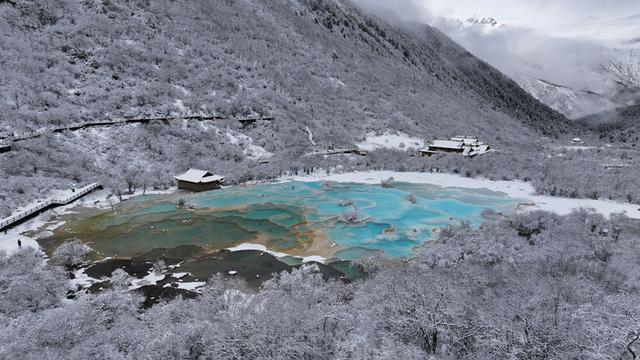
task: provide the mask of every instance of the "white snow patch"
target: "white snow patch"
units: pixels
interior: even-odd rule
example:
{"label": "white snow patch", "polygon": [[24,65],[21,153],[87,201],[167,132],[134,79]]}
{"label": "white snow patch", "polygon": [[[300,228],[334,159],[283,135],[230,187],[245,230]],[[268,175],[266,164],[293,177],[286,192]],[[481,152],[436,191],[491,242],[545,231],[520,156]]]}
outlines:
{"label": "white snow patch", "polygon": [[34,239],[12,232],[7,232],[9,233],[0,235],[0,252],[4,251],[7,255],[11,255],[15,253],[20,249],[18,246],[18,240],[20,240],[22,244],[22,248],[26,248],[30,247],[37,250],[40,249],[39,245]]}
{"label": "white snow patch", "polygon": [[360,148],[367,151],[371,151],[382,148],[406,151],[410,149],[417,149],[425,147],[425,142],[423,139],[411,137],[403,133],[397,133],[395,134],[388,132],[381,135],[377,135],[374,133],[369,133],[363,142],[355,144]]}
{"label": "white snow patch", "polygon": [[482,178],[469,178],[458,175],[441,173],[400,172],[386,171],[372,171],[370,172],[357,172],[327,175],[321,172],[316,173],[309,176],[296,176],[288,178],[288,180],[307,182],[314,181],[320,181],[349,182],[371,184],[380,184],[382,180],[388,179],[392,177],[398,182],[420,183],[450,188],[485,189],[503,193],[512,198],[530,202],[532,206],[525,207],[520,211],[542,210],[556,213],[561,215],[565,215],[582,208],[592,209],[606,217],[619,213],[624,213],[628,218],[640,219],[640,205],[606,200],[577,199],[536,195],[533,186],[529,183],[518,181],[494,181]]}
{"label": "white snow patch", "polygon": [[187,96],[191,94],[191,92],[187,90],[187,89],[182,86],[178,85],[173,85],[175,89],[179,90],[183,95]]}
{"label": "white snow patch", "polygon": [[186,108],[184,105],[184,101],[181,99],[176,99],[173,104],[178,110],[182,112],[186,112],[187,109]]}
{"label": "white snow patch", "polygon": [[568,150],[587,150],[598,149],[602,149],[602,147],[589,146],[581,145],[569,145],[567,146],[559,146],[555,148],[559,150],[565,149]]}
{"label": "white snow patch", "polygon": [[[258,244],[246,243],[226,249],[232,252],[250,250],[259,251],[270,254],[275,257],[285,257],[287,256],[296,257],[296,256],[280,252],[271,251],[267,249],[264,245]],[[302,258],[302,263],[311,262],[325,263],[326,258],[319,256],[307,256]]]}
{"label": "white snow patch", "polygon": [[329,80],[334,87],[344,87],[346,86],[345,83],[338,79],[334,77],[330,77]]}
{"label": "white snow patch", "polygon": [[252,160],[256,160],[269,158],[273,156],[273,154],[262,147],[257,145],[253,144],[253,139],[250,137],[236,132],[231,130],[227,130],[226,135],[229,140],[232,144],[237,145],[243,148],[243,153],[248,159]]}
{"label": "white snow patch", "polygon": [[100,280],[89,277],[85,272],[86,268],[82,268],[75,271],[74,274],[74,278],[69,281],[72,287],[81,289],[89,287]]}
{"label": "white snow patch", "polygon": [[315,141],[312,133],[308,126],[305,126],[305,129],[308,134],[309,141],[310,141],[313,146],[316,146],[316,142]]}
{"label": "white snow patch", "polygon": [[203,286],[206,285],[206,282],[194,281],[196,282],[180,282],[176,283],[177,287],[180,289],[188,290],[190,291],[194,291]]}
{"label": "white snow patch", "polygon": [[146,276],[142,279],[138,279],[134,280],[129,288],[129,290],[133,290],[144,286],[151,285],[155,285],[159,282],[165,279],[165,274],[157,274],[153,271]]}
{"label": "white snow patch", "polygon": [[190,274],[186,272],[176,272],[178,273],[173,273],[172,276],[174,278],[179,279],[184,277]]}
{"label": "white snow patch", "polygon": [[314,262],[323,263],[327,260],[323,257],[319,256],[307,256],[302,258],[304,263],[309,262]]}

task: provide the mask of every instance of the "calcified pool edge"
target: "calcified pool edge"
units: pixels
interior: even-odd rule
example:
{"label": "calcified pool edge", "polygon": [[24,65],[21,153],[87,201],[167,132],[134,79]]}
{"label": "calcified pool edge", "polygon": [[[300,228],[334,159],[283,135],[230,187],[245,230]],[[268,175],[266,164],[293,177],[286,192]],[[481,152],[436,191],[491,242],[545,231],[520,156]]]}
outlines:
{"label": "calcified pool edge", "polygon": [[385,188],[378,185],[352,183],[300,182],[273,183],[239,186],[208,193],[159,195],[133,198],[117,207],[117,214],[107,209],[83,219],[82,211],[64,217],[66,223],[54,231],[54,235],[40,241],[44,249],[49,251],[58,244],[76,238],[89,244],[100,257],[134,257],[156,248],[169,248],[185,245],[198,245],[205,254],[247,243],[262,245],[269,250],[294,256],[349,260],[381,251],[392,257],[410,257],[415,248],[434,238],[439,228],[465,219],[475,225],[483,221],[482,211],[487,208],[508,213],[517,207],[517,200],[508,198],[501,194],[483,190],[450,189],[420,184],[398,183],[392,188]]}

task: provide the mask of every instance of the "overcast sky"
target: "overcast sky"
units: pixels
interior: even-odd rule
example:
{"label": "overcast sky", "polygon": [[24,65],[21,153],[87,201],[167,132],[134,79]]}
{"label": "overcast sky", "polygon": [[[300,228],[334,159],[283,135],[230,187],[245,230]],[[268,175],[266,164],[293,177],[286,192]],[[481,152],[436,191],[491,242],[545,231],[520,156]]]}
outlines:
{"label": "overcast sky", "polygon": [[356,0],[361,3],[366,3],[381,7],[393,8],[399,15],[417,20],[427,21],[434,16],[443,16],[464,19],[471,17],[493,17],[503,22],[513,25],[531,28],[549,34],[557,36],[580,36],[602,40],[618,40],[631,39],[640,37],[640,0]]}
{"label": "overcast sky", "polygon": [[[457,17],[481,16],[493,16],[511,24],[529,27],[552,34],[574,36],[579,35],[602,38],[612,38],[627,35],[630,27],[640,25],[640,0],[486,0],[482,1],[474,0],[420,0],[433,14]],[[640,33],[628,35],[632,37],[639,37]]]}

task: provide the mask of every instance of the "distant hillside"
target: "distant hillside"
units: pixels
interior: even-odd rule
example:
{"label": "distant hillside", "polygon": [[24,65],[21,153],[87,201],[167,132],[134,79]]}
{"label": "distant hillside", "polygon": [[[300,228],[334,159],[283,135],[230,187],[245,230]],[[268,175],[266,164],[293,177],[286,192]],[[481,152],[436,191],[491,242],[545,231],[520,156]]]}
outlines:
{"label": "distant hillside", "polygon": [[129,115],[212,114],[224,117],[270,115],[274,120],[243,128],[235,121],[153,123],[91,129],[43,136],[14,145],[14,151],[1,154],[0,176],[9,180],[0,184],[0,214],[54,188],[66,188],[97,180],[116,192],[132,187],[172,185],[174,175],[192,167],[210,169],[225,175],[231,183],[272,177],[288,170],[301,171],[306,167],[381,168],[425,168],[424,159],[415,159],[411,167],[394,152],[363,157],[334,156],[329,158],[311,155],[331,148],[353,147],[371,133],[404,133],[420,139],[466,134],[480,136],[485,141],[506,150],[531,146],[543,135],[568,137],[569,120],[534,99],[512,81],[473,56],[437,30],[426,26],[397,27],[366,15],[344,0],[208,1],[45,0],[0,2],[0,136],[49,126]]}
{"label": "distant hillside", "polygon": [[504,24],[492,18],[471,18],[465,21],[453,18],[434,18],[432,24],[446,33],[475,55],[491,64],[513,79],[524,89],[537,99],[571,119],[576,119],[588,115],[640,103],[640,50],[629,45],[618,48],[585,39],[575,39],[554,37],[515,25]]}
{"label": "distant hillside", "polygon": [[541,79],[531,77],[521,73],[517,73],[511,75],[516,82],[533,96],[554,109],[566,115],[568,118],[573,119],[592,114],[614,109],[621,105],[610,98],[592,91],[574,89],[570,87],[557,84]]}
{"label": "distant hillside", "polygon": [[635,105],[585,117],[578,120],[578,123],[595,132],[602,139],[606,141],[625,143],[635,146],[640,143],[640,105]]}
{"label": "distant hillside", "polygon": [[472,56],[439,32],[428,27],[413,33],[387,25],[362,14],[346,1],[331,0],[227,1],[96,1],[46,0],[0,4],[0,49],[3,72],[0,84],[0,115],[6,131],[119,115],[179,113],[221,113],[225,115],[267,113],[281,117],[281,125],[290,128],[309,124],[319,140],[346,142],[367,129],[393,127],[424,134],[460,132],[515,135],[527,132],[521,126],[550,135],[562,130],[564,118],[536,101],[495,70]]}

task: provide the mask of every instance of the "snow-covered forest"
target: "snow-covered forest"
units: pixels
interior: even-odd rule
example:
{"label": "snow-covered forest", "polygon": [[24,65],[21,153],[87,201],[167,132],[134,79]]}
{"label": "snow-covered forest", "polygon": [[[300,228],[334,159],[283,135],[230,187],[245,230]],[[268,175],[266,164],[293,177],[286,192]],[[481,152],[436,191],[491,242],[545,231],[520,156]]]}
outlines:
{"label": "snow-covered forest", "polygon": [[[225,177],[227,186],[313,172],[379,170],[453,173],[468,178],[530,182],[537,193],[557,197],[598,199],[640,204],[637,105],[572,121],[533,98],[509,78],[477,58],[436,29],[423,24],[400,24],[367,14],[348,0],[194,0],[46,0],[0,1],[0,143],[12,147],[0,155],[0,218],[53,193],[98,181],[113,202],[123,202],[123,195],[175,186],[174,177],[190,168],[206,169]],[[118,268],[100,289],[77,293],[70,283],[78,266],[92,261],[90,249],[76,242],[48,255],[25,247],[9,255],[0,251],[0,358],[49,359],[184,359],[391,359],[636,359],[640,354],[640,223],[619,214],[608,217],[584,209],[565,216],[542,212],[499,215],[477,228],[465,223],[443,229],[432,244],[421,247],[412,260],[389,259],[382,256],[358,260],[357,268],[366,271],[365,279],[333,280],[323,277],[317,265],[301,266],[254,287],[233,276],[215,276],[198,295],[150,304],[139,291],[129,291],[132,275]],[[411,144],[371,147],[365,154],[324,155],[326,150],[355,148],[374,136],[413,139],[418,143],[457,135],[476,136],[492,146],[492,152],[473,158],[444,153],[422,158]],[[53,132],[52,127],[120,117],[213,115],[225,119],[154,121]],[[274,119],[241,125],[237,118],[261,116]]]}
{"label": "snow-covered forest", "polygon": [[[564,119],[530,97],[513,82],[475,58],[434,29],[424,26],[412,32],[372,19],[351,6],[330,1],[224,2],[92,2],[26,2],[0,4],[0,20],[4,71],[0,91],[5,95],[0,103],[1,127],[6,136],[86,120],[122,116],[178,114],[218,114],[226,117],[255,114],[273,115],[277,120],[247,132],[254,143],[273,153],[286,164],[313,149],[304,127],[310,127],[319,149],[353,144],[372,131],[396,130],[429,138],[459,133],[475,133],[508,145],[541,131],[556,137],[567,126]],[[142,171],[158,185],[189,166],[209,166],[241,177],[243,169],[256,167],[256,163],[237,154],[242,149],[196,127],[152,125],[111,130],[106,133],[53,135],[15,145],[20,151],[4,154],[0,171],[21,184],[3,183],[2,195],[15,207],[14,192],[29,193],[38,188],[53,188],[74,181],[114,179],[124,184],[124,176],[114,171],[124,163]],[[85,152],[106,141],[112,142],[100,150],[111,162]],[[274,160],[267,169],[289,170]],[[161,169],[161,174],[150,174],[151,169]],[[221,122],[220,127],[234,126]]]}
{"label": "snow-covered forest", "polygon": [[[26,2],[0,4],[0,31],[3,69],[0,92],[6,95],[0,103],[1,131],[9,136],[52,126],[122,116],[181,114],[213,114],[229,117],[258,114],[275,116],[272,122],[243,130],[232,121],[201,125],[197,123],[154,124],[47,135],[15,144],[13,152],[1,154],[0,173],[10,180],[0,184],[0,213],[7,215],[11,210],[56,189],[96,180],[124,192],[134,180],[136,187],[171,185],[173,176],[190,166],[215,169],[233,181],[270,177],[305,166],[330,167],[343,163],[346,168],[389,167],[375,159],[405,155],[386,153],[366,159],[300,159],[307,153],[334,147],[347,147],[362,140],[369,132],[397,131],[429,139],[457,134],[474,134],[510,153],[508,157],[495,156],[489,165],[466,162],[449,167],[450,158],[433,163],[394,161],[392,167],[416,170],[430,168],[476,174],[481,166],[486,177],[532,179],[544,193],[564,193],[626,200],[639,186],[624,175],[613,176],[603,169],[600,155],[579,154],[581,180],[586,186],[575,186],[573,177],[562,170],[576,163],[534,144],[543,134],[563,142],[586,131],[536,101],[510,80],[472,56],[436,30],[425,26],[404,28],[369,17],[350,5],[332,1],[222,2],[117,2]],[[267,166],[258,158],[246,155],[250,144],[275,155]],[[307,127],[313,134],[316,146],[308,140]],[[239,142],[228,138],[243,134]]]}
{"label": "snow-covered forest", "polygon": [[[251,112],[274,113],[299,122],[312,121],[317,125],[330,125],[327,131],[334,136],[342,134],[337,127],[348,119],[360,120],[360,128],[369,126],[372,120],[390,122],[395,113],[402,125],[414,119],[437,126],[445,123],[442,117],[457,117],[477,121],[480,128],[490,119],[494,128],[503,122],[515,122],[497,114],[503,112],[531,125],[548,131],[563,119],[529,97],[511,81],[476,59],[436,30],[424,26],[412,33],[384,24],[364,16],[350,5],[327,1],[304,0],[263,3],[257,1],[180,3],[169,1],[100,2],[88,1],[23,2],[2,4],[2,49],[5,69],[2,92],[7,95],[2,104],[4,126],[14,132],[40,125],[119,115],[160,114],[173,111],[234,114]],[[399,89],[412,96],[398,96]]]}
{"label": "snow-covered forest", "polygon": [[0,358],[44,359],[65,358],[153,359],[157,358],[194,359],[264,358],[367,359],[465,358],[470,359],[632,359],[640,350],[640,306],[638,302],[638,260],[640,227],[624,218],[605,219],[592,213],[580,212],[564,217],[542,213],[523,215],[475,230],[463,225],[445,230],[436,245],[427,247],[414,260],[387,268],[384,259],[369,259],[363,264],[370,273],[369,279],[349,283],[323,280],[314,267],[304,267],[265,283],[259,291],[250,291],[238,282],[220,277],[213,280],[196,299],[172,301],[141,310],[142,296],[126,291],[126,274],[121,274],[108,290],[66,301],[67,282],[62,268],[42,264],[42,258],[31,250],[0,258],[0,282],[3,290],[0,305]]}

